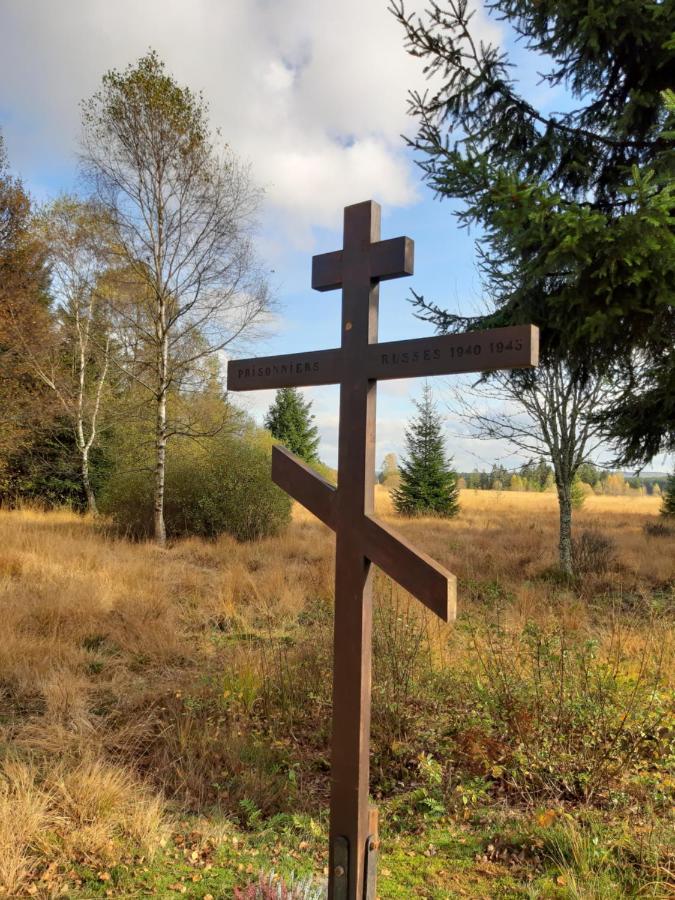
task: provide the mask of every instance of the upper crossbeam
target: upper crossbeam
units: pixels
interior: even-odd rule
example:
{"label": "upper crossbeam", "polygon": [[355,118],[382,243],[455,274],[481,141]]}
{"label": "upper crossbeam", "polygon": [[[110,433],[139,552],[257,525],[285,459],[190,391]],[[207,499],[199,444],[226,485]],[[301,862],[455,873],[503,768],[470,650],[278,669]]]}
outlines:
{"label": "upper crossbeam", "polygon": [[[371,280],[378,281],[411,275],[414,267],[414,243],[409,237],[398,237],[371,243],[368,248],[370,276]],[[338,289],[343,286],[343,250],[338,250],[314,256],[312,260],[312,288],[321,292]]]}

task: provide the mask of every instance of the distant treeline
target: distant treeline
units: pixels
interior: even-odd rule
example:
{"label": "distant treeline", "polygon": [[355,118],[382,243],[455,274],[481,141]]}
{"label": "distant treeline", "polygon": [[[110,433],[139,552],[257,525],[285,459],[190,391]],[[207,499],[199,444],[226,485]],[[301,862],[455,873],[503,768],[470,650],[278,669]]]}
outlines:
{"label": "distant treeline", "polygon": [[[553,470],[542,457],[537,461],[532,460],[515,470],[496,464],[488,471],[460,472],[460,487],[481,490],[506,490],[543,492],[556,490]],[[642,494],[660,496],[667,486],[668,475],[660,473],[645,475],[629,475],[600,468],[591,463],[584,463],[580,468],[577,475],[577,481],[590,487],[594,493],[610,495]]]}

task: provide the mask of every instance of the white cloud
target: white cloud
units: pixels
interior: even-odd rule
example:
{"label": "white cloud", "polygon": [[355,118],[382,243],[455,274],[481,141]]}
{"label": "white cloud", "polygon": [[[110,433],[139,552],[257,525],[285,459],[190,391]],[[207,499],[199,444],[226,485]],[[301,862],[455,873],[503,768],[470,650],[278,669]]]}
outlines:
{"label": "white cloud", "polygon": [[[425,87],[421,63],[405,52],[401,29],[387,10],[387,0],[199,0],[0,0],[3,51],[0,57],[0,126],[7,141],[11,164],[41,196],[72,187],[80,128],[79,103],[97,90],[104,72],[133,63],[150,47],[155,48],[177,81],[203,93],[210,106],[211,120],[234,150],[252,163],[255,178],[267,189],[266,227],[258,249],[282,271],[288,246],[313,251],[312,226],[338,226],[343,205],[373,197],[387,207],[406,206],[417,201],[419,174],[412,167],[400,135],[414,133],[414,122],[407,117],[408,90]],[[408,380],[380,383],[377,463],[390,448],[401,453],[405,423],[414,410],[410,397],[419,395],[419,385]],[[339,396],[336,386],[307,389],[321,434],[321,456],[334,465],[337,458]],[[260,423],[273,398],[273,390],[240,395],[237,399]],[[499,31],[479,11],[474,20],[480,38],[496,39]],[[250,352],[248,347],[238,347],[235,355]],[[283,324],[276,320],[271,330],[278,332]],[[407,5],[425,8],[426,0]],[[258,346],[257,353],[273,350]]]}
{"label": "white cloud", "polygon": [[[14,166],[39,188],[42,172],[54,167],[55,159],[65,171],[76,150],[79,131],[79,101],[94,93],[105,70],[133,62],[151,46],[157,50],[177,80],[203,92],[210,104],[212,121],[235,150],[253,163],[255,176],[267,187],[269,202],[301,234],[311,224],[335,225],[342,205],[373,197],[392,207],[415,202],[417,178],[405,154],[400,134],[414,129],[406,114],[408,89],[424,86],[420,62],[404,51],[401,29],[387,10],[387,0],[343,0],[339,3],[295,0],[129,0],[3,0],[0,20],[4,38],[0,69],[2,123]],[[480,15],[476,20],[481,37],[498,32]]]}

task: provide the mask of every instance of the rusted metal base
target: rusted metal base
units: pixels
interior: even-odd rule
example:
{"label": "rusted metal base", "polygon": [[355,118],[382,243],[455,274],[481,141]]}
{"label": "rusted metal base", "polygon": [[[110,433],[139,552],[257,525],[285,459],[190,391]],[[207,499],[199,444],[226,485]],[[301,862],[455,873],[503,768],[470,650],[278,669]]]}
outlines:
{"label": "rusted metal base", "polygon": [[369,829],[370,833],[366,845],[364,888],[364,900],[376,900],[377,876],[377,868],[380,844],[378,832],[378,812],[376,808],[372,807],[369,812]]}
{"label": "rusted metal base", "polygon": [[329,900],[349,900],[348,896],[349,874],[350,855],[349,850],[349,843],[346,837],[340,836],[335,839],[333,849],[333,866],[334,866],[332,883],[333,887],[332,894]]}
{"label": "rusted metal base", "polygon": [[[346,837],[340,836],[335,839],[333,846],[333,859],[334,863],[332,885],[332,890],[329,900],[358,900],[349,894],[350,876],[350,867],[355,861],[350,852],[349,842]],[[380,844],[378,832],[378,810],[372,806],[369,811],[369,835],[367,839],[365,848],[363,900],[376,900],[377,876],[377,868]]]}

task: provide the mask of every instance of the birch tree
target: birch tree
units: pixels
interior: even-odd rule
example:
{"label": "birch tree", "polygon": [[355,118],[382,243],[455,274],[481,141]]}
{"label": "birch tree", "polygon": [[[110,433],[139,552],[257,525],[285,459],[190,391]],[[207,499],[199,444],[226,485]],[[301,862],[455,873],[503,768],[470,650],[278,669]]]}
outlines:
{"label": "birch tree", "polygon": [[90,454],[98,438],[102,399],[110,366],[111,334],[104,284],[106,277],[106,260],[110,254],[111,235],[108,221],[95,204],[64,196],[42,211],[35,223],[46,249],[51,278],[51,290],[55,303],[56,322],[50,346],[37,355],[28,343],[25,347],[25,353],[37,375],[55,394],[65,418],[72,426],[80,461],[81,478],[89,512],[97,514],[96,500],[90,477]]}
{"label": "birch tree", "polygon": [[559,508],[559,559],[561,570],[568,575],[573,575],[572,540],[573,483],[580,466],[595,454],[604,443],[604,437],[595,415],[609,403],[611,392],[606,381],[600,378],[584,378],[572,371],[561,361],[535,369],[493,374],[486,380],[454,390],[454,410],[465,424],[469,436],[484,440],[505,440],[518,451],[548,458],[553,468]]}
{"label": "birch tree", "polygon": [[119,268],[128,272],[138,303],[119,306],[118,321],[133,333],[151,367],[127,370],[150,395],[155,408],[154,451],[154,536],[159,543],[165,543],[164,498],[166,447],[173,430],[166,407],[170,392],[180,390],[194,363],[222,350],[254,327],[269,308],[269,291],[254,254],[252,241],[260,193],[252,184],[249,171],[228,147],[219,149],[208,124],[208,108],[202,97],[174,82],[155,52],[151,52],[122,72],[112,70],[103,77],[101,89],[83,104],[82,168],[98,202],[107,210],[115,231]]}

